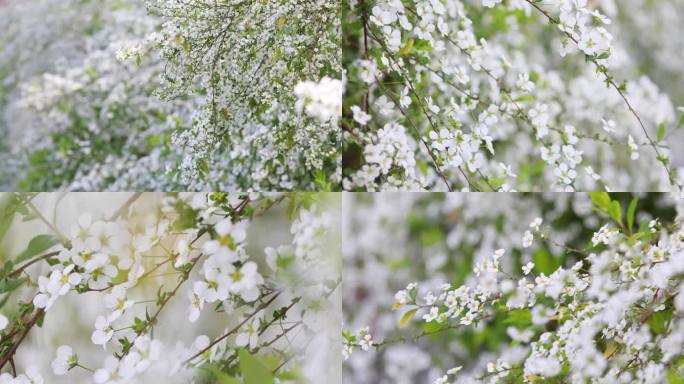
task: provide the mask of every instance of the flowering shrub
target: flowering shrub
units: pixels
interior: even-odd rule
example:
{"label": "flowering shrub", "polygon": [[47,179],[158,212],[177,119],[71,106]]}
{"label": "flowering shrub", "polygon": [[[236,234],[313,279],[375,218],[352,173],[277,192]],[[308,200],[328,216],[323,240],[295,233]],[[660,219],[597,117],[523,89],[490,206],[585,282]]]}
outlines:
{"label": "flowering shrub", "polygon": [[0,21],[6,26],[0,34],[3,50],[0,54],[0,110],[3,116],[0,128],[7,139],[0,139],[0,159],[11,166],[0,171],[0,185],[5,189],[48,190],[306,190],[339,189],[341,170],[340,138],[338,127],[342,91],[337,3],[329,0],[268,2],[124,0],[102,4],[97,1],[53,0],[44,2],[13,1],[0,3]]}
{"label": "flowering shrub", "polygon": [[309,382],[325,373],[337,378],[341,356],[335,347],[339,341],[339,255],[332,250],[339,249],[339,208],[334,195],[297,194],[277,195],[212,193],[208,194],[133,194],[126,197],[104,194],[90,195],[101,207],[87,209],[89,195],[66,196],[81,207],[79,216],[50,219],[50,208],[64,213],[60,196],[45,194],[2,194],[2,237],[25,238],[29,229],[49,231],[33,236],[15,258],[16,241],[5,248],[1,283],[2,299],[0,363],[0,382],[23,383],[93,382],[98,383],[132,383],[162,380],[173,383],[198,382],[242,383]]}
{"label": "flowering shrub", "polygon": [[[681,160],[673,162],[671,149],[682,144],[681,135],[672,134],[681,123],[681,111],[672,104],[682,102],[680,91],[663,92],[640,67],[652,50],[630,52],[631,37],[635,35],[648,42],[650,30],[633,27],[635,17],[641,24],[674,16],[651,10],[648,2],[595,2],[591,1],[485,0],[446,1],[436,0],[360,0],[347,3],[344,16],[345,66],[348,70],[349,84],[344,103],[344,188],[348,190],[470,190],[474,191],[541,190],[681,190],[682,180],[677,173]],[[667,84],[667,67],[656,66],[654,77]],[[680,1],[659,2],[670,11],[683,7]]]}
{"label": "flowering shrub", "polygon": [[[590,195],[469,195],[393,196],[390,202],[363,196],[356,198],[345,245],[345,315],[349,331],[343,332],[347,379],[355,383],[394,381],[402,383],[507,382],[679,383],[684,378],[682,349],[684,304],[682,300],[684,259],[681,201],[674,203],[664,195],[631,196],[622,194],[595,193]],[[382,236],[401,247],[384,248]]]}

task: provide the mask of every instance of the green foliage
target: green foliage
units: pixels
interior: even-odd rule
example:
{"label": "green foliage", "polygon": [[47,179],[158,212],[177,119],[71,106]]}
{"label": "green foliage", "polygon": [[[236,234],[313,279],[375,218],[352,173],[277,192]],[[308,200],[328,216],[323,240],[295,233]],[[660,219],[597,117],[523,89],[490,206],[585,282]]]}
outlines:
{"label": "green foliage", "polygon": [[661,122],[658,127],[657,137],[657,141],[660,142],[662,141],[665,135],[665,123],[663,122]]}
{"label": "green foliage", "polygon": [[406,327],[415,314],[419,308],[413,308],[403,314],[399,321],[399,326],[402,327]]}
{"label": "green foliage", "polygon": [[592,192],[590,196],[595,205],[594,209],[597,211],[605,214],[612,218],[620,227],[623,227],[622,214],[622,209],[619,201],[615,200],[611,200],[610,195],[606,192]]}
{"label": "green foliage", "polygon": [[656,335],[660,335],[666,332],[668,326],[673,316],[673,308],[669,307],[660,311],[652,313],[649,318],[648,323],[650,330]]}
{"label": "green foliage", "polygon": [[56,237],[46,234],[42,234],[36,236],[30,240],[28,245],[26,249],[14,259],[16,263],[27,260],[49,249],[60,242]]}
{"label": "green foliage", "polygon": [[627,226],[629,231],[631,232],[633,227],[634,220],[637,206],[639,200],[638,196],[634,196],[631,201],[628,207],[627,214]]}
{"label": "green foliage", "polygon": [[270,370],[261,361],[244,349],[240,349],[238,352],[240,363],[240,367],[244,380],[244,384],[274,384],[275,382],[274,377]]}
{"label": "green foliage", "polygon": [[549,251],[546,246],[542,246],[534,253],[533,258],[535,265],[534,269],[536,273],[548,275],[552,273],[556,270],[561,266],[562,259],[554,256]]}
{"label": "green foliage", "polygon": [[212,375],[216,380],[216,384],[240,384],[239,380],[223,372],[217,367],[214,365],[209,365],[204,368],[209,370]]}

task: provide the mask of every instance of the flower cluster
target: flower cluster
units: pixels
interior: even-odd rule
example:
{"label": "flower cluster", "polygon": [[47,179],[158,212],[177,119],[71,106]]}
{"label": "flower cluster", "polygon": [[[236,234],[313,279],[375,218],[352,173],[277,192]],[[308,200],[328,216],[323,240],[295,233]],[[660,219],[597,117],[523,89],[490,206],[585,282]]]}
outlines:
{"label": "flower cluster", "polygon": [[[28,341],[27,334],[44,323],[58,322],[64,309],[85,302],[92,294],[97,302],[86,305],[74,326],[88,341],[78,337],[56,349],[49,377],[68,375],[70,381],[91,378],[94,383],[107,384],[144,382],[154,377],[165,377],[172,382],[195,381],[205,370],[220,379],[225,376],[250,382],[255,370],[263,371],[261,378],[285,380],[296,375],[303,378],[320,377],[325,367],[341,358],[337,349],[340,315],[334,303],[339,300],[339,255],[329,250],[338,247],[339,222],[333,195],[199,193],[195,194],[133,194],[112,215],[86,212],[78,216],[69,232],[49,221],[33,201],[41,199],[35,195],[11,194],[10,217],[23,214],[28,221],[40,219],[53,231],[52,235],[37,235],[17,260],[33,258],[22,264],[9,262],[1,275],[16,289],[37,290],[29,302],[18,302],[19,313],[0,318],[1,332],[7,342],[0,350],[0,367],[5,366]],[[290,227],[280,231],[287,240],[283,246],[255,238],[262,227],[284,213],[276,207],[288,201],[293,219]],[[11,378],[25,384],[24,376],[36,383],[33,373],[42,371],[32,368],[22,375]],[[177,297],[188,297],[183,306],[176,306]],[[267,232],[278,233],[278,228],[266,228]],[[114,195],[104,195],[105,203]],[[23,273],[28,278],[15,278]]]}
{"label": "flower cluster", "polygon": [[[339,167],[341,159],[338,149],[340,138],[337,120],[341,94],[341,65],[340,60],[338,4],[332,0],[263,2],[241,2],[205,0],[181,1],[147,0],[148,4],[154,14],[160,15],[164,21],[156,46],[165,61],[164,86],[158,92],[164,100],[188,96],[201,98],[202,105],[189,129],[180,131],[171,138],[174,146],[187,148],[179,168],[180,177],[194,187],[214,186],[216,180],[234,187],[264,190],[324,190],[327,183],[339,183]],[[320,83],[316,88],[301,80]]]}
{"label": "flower cluster", "polygon": [[[393,300],[392,308],[399,316],[379,317],[391,302],[380,302],[374,315],[367,303],[362,311],[349,308],[347,316],[367,316],[373,335],[393,333],[391,324],[422,330],[414,336],[389,337],[372,342],[379,352],[348,359],[347,366],[355,382],[371,382],[380,378],[400,377],[410,380],[420,372],[435,383],[474,382],[639,382],[639,383],[660,383],[681,378],[684,300],[681,300],[684,276],[684,230],[681,221],[682,201],[671,202],[661,194],[630,199],[623,195],[591,194],[580,197],[574,209],[580,220],[572,221],[564,232],[561,223],[568,223],[567,202],[558,201],[555,211],[538,210],[541,203],[526,215],[527,221],[510,226],[497,224],[501,233],[512,235],[512,240],[499,240],[505,249],[491,249],[491,240],[486,239],[472,261],[471,274],[457,261],[455,282],[453,264],[444,259],[441,241],[447,242],[446,248],[471,252],[469,242],[477,241],[478,236],[468,235],[469,227],[473,222],[487,239],[490,228],[485,219],[489,213],[474,215],[465,211],[448,211],[459,206],[452,203],[423,206],[428,217],[436,218],[436,206],[446,210],[446,216],[466,214],[445,239],[423,243],[428,274],[393,294],[388,292],[383,298]],[[421,354],[432,353],[433,366],[417,364],[415,368],[397,368],[400,353],[406,359],[421,361]],[[428,229],[421,235],[435,237],[435,228],[413,213],[410,226],[426,225]],[[361,340],[345,333],[344,351],[349,355]],[[487,198],[467,198],[479,211]],[[660,215],[656,220],[647,207],[657,206]],[[443,373],[450,366],[463,366],[462,370]],[[577,224],[595,229],[586,232],[577,231]],[[519,211],[531,210],[522,197],[515,198],[526,206]],[[393,273],[406,276],[406,266]],[[382,273],[377,267],[365,266],[376,274]],[[509,209],[509,215],[519,218],[521,215]],[[371,370],[363,374],[356,369],[364,367]],[[440,265],[447,266],[443,275]],[[368,247],[361,243],[352,247]]]}
{"label": "flower cluster", "polygon": [[[14,190],[326,190],[339,189],[341,174],[340,136],[338,126],[342,93],[337,3],[331,0],[278,2],[192,1],[141,1],[125,0],[102,5],[96,0],[52,0],[42,3],[14,2],[2,5],[0,23],[7,26],[0,34],[4,52],[0,53],[0,107],[3,117],[0,127],[0,160],[9,166],[0,171],[0,188]],[[26,46],[42,47],[36,55],[26,55]]]}
{"label": "flower cluster", "polygon": [[[609,31],[617,26],[600,6],[587,1],[460,1],[452,2],[420,0],[406,2],[381,0],[351,4],[347,20],[346,49],[352,57],[343,114],[345,170],[344,188],[348,190],[463,190],[480,191],[537,190],[677,190],[682,183],[672,162],[665,132],[677,125],[673,98],[663,93],[646,75],[628,84],[617,80],[613,72],[635,72],[637,54],[629,55],[625,52],[627,41],[617,41]],[[561,54],[562,65],[550,49]],[[670,146],[676,146],[680,139],[673,137]]]}

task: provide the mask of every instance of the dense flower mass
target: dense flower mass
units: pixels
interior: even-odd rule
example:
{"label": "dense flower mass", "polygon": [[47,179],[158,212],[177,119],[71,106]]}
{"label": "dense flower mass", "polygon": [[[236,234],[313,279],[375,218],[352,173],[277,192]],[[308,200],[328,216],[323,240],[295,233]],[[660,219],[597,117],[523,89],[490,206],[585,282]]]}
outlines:
{"label": "dense flower mass", "polygon": [[[349,84],[344,103],[344,189],[349,190],[469,190],[474,191],[543,190],[682,190],[678,169],[682,163],[671,149],[682,145],[681,135],[675,133],[683,110],[674,107],[684,101],[680,91],[672,91],[658,65],[644,72],[641,57],[654,51],[631,51],[632,18],[662,18],[643,2],[595,2],[583,0],[463,0],[453,1],[431,0],[360,0],[347,3],[343,27]],[[681,11],[681,1],[663,1],[664,6]],[[639,35],[649,35],[649,30],[637,29]]]}
{"label": "dense flower mass", "polygon": [[341,174],[340,138],[338,121],[341,110],[340,24],[336,1],[256,1],[208,0],[184,1],[129,0],[110,2],[72,0],[35,2],[13,0],[0,4],[0,45],[0,161],[7,166],[0,170],[0,189],[53,190],[235,190],[310,190],[339,189]]}
{"label": "dense flower mass", "polygon": [[[359,275],[358,279],[345,280],[345,316],[353,330],[343,333],[348,382],[365,383],[394,380],[398,382],[471,383],[555,382],[592,383],[676,383],[682,379],[684,324],[684,235],[681,200],[673,201],[663,195],[627,196],[596,193],[589,195],[500,196],[395,196],[388,206],[378,199],[363,197],[355,199],[355,212],[349,234],[365,233],[347,247],[345,275]],[[386,241],[404,244],[404,254],[384,250],[377,238],[391,234]],[[493,199],[520,203],[492,210],[481,209]],[[392,274],[388,281],[366,281],[365,274],[382,275]],[[386,227],[372,231],[366,225],[369,215],[376,228],[379,219]],[[415,264],[404,262],[418,251],[422,261]],[[409,213],[399,213],[388,207],[400,205]],[[357,349],[377,352],[353,352]]]}
{"label": "dense flower mass", "polygon": [[[0,368],[4,372],[0,379],[12,383],[141,383],[159,379],[175,384],[204,380],[250,384],[284,382],[310,382],[325,373],[339,378],[340,370],[327,368],[340,362],[339,343],[339,254],[331,250],[339,249],[339,207],[333,195],[199,193],[195,194],[134,194],[117,206],[110,203],[122,199],[112,194],[97,195],[98,204],[115,208],[107,213],[81,209],[80,216],[71,218],[72,229],[62,221],[46,219],[48,210],[39,208],[53,199],[53,195],[0,194],[4,223],[2,235],[12,233],[25,237],[26,228],[13,230],[13,219],[39,222],[52,232],[35,236],[17,258],[7,258],[2,271],[3,315],[0,319],[3,344],[0,348]],[[285,220],[282,206],[287,204],[291,221],[285,229],[277,226]],[[78,194],[71,203],[82,204],[86,197]],[[37,339],[41,353],[30,350]],[[27,367],[26,373],[16,374],[16,367]],[[276,236],[284,242],[274,241],[265,234]],[[64,343],[50,346],[53,341]]]}

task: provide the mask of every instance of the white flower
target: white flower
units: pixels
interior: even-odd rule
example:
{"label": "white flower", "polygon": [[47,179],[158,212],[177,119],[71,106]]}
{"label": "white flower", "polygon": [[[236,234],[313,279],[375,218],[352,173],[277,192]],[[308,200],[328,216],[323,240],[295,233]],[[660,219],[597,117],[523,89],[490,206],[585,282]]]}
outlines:
{"label": "white flower", "polygon": [[561,163],[554,171],[557,177],[565,184],[572,184],[577,175],[576,171],[568,166],[566,163]]}
{"label": "white flower", "polygon": [[587,166],[586,168],[585,166],[585,170],[590,177],[594,180],[600,180],[601,178],[601,176],[595,172],[593,168],[591,166]]}
{"label": "white flower", "polygon": [[236,268],[229,274],[230,286],[230,291],[240,295],[244,301],[249,302],[256,300],[259,296],[259,291],[258,286],[263,284],[263,278],[257,271],[257,267],[256,263],[250,261],[238,268]]}
{"label": "white flower", "polygon": [[370,349],[371,346],[372,348],[373,343],[372,336],[369,331],[369,327],[364,327],[357,333],[358,343],[362,350],[366,351]]}
{"label": "white flower", "polygon": [[400,106],[403,108],[407,108],[412,103],[411,99],[409,95],[409,89],[408,87],[404,87],[401,94],[400,99]]}
{"label": "white flower", "polygon": [[340,80],[323,77],[319,83],[308,81],[300,82],[295,88],[294,92],[298,99],[294,106],[298,113],[304,112],[308,115],[317,119],[321,122],[336,121],[340,118],[342,111],[342,104],[343,84]]}
{"label": "white flower", "polygon": [[217,223],[214,228],[217,237],[203,244],[203,251],[208,255],[215,255],[229,263],[237,260],[237,255],[236,251],[241,243],[245,242],[246,236],[246,230],[245,230],[247,223],[243,221],[235,224],[232,223],[231,219],[226,218]]}
{"label": "white flower", "polygon": [[193,249],[190,243],[187,239],[183,238],[184,239],[180,239],[176,245],[177,256],[174,262],[174,268],[178,268],[186,264],[190,261],[190,255]]}
{"label": "white flower", "polygon": [[534,235],[528,230],[529,231],[525,231],[522,241],[522,246],[523,248],[527,248],[531,246],[533,243],[534,239]]}
{"label": "white flower", "polygon": [[355,105],[351,107],[351,109],[353,113],[353,118],[358,124],[363,125],[367,125],[370,120],[371,120],[371,116],[360,108],[360,107]]}
{"label": "white flower", "polygon": [[194,283],[193,289],[196,294],[208,303],[212,303],[216,301],[222,301],[228,298],[230,286],[230,277],[224,272],[227,272],[229,267],[232,269],[232,265],[230,264],[223,268],[218,268],[208,267],[205,265],[216,259],[209,258],[205,263],[204,274],[205,281],[198,281]]}
{"label": "white flower", "polygon": [[630,134],[628,137],[628,152],[630,155],[631,160],[635,160],[639,159],[640,155],[638,151],[638,147],[635,142],[632,136]]}
{"label": "white flower", "polygon": [[522,270],[524,275],[528,275],[533,269],[535,265],[533,262],[528,262],[527,264],[522,267]]}
{"label": "white flower", "polygon": [[81,280],[80,274],[71,272],[74,268],[74,264],[72,264],[61,270],[53,270],[48,279],[44,276],[39,276],[38,280],[39,290],[40,293],[35,296],[33,300],[34,305],[39,308],[45,308],[46,312],[51,307],[58,297],[65,294],[70,290],[72,285],[77,285]]}
{"label": "white flower", "polygon": [[109,255],[102,253],[96,253],[86,261],[84,267],[85,271],[90,277],[88,283],[91,288],[100,289],[105,288],[118,273],[118,269],[113,265],[111,257]]}
{"label": "white flower", "polygon": [[9,323],[9,321],[5,315],[0,314],[0,331],[4,330],[6,328]]}
{"label": "white flower", "polygon": [[482,2],[483,6],[490,8],[492,8],[496,5],[502,2],[502,0],[483,0]]}
{"label": "white flower", "polygon": [[63,375],[67,373],[67,371],[74,367],[78,362],[78,357],[73,351],[71,347],[67,345],[62,345],[57,349],[55,358],[51,364],[52,369],[55,375]]}
{"label": "white flower", "polygon": [[281,269],[286,269],[294,260],[294,250],[292,246],[288,245],[282,245],[277,248],[267,247],[263,250],[266,256],[266,261],[269,267],[274,271]]}
{"label": "white flower", "polygon": [[34,367],[30,365],[23,374],[19,374],[15,377],[8,373],[3,373],[0,377],[0,384],[43,384],[44,380],[38,370]]}
{"label": "white flower", "polygon": [[110,319],[100,314],[96,319],[95,326],[95,330],[91,336],[91,340],[93,344],[105,346],[107,342],[111,339],[114,333],[114,329],[111,325]]}
{"label": "white flower", "polygon": [[537,217],[530,223],[529,228],[536,232],[538,232],[543,222],[543,219],[539,217]]}
{"label": "white flower", "polygon": [[396,293],[394,297],[396,303],[403,305],[407,304],[409,302],[410,298],[409,294],[407,290],[401,290]]}
{"label": "white flower", "polygon": [[109,316],[112,321],[117,319],[129,308],[134,304],[134,300],[126,300],[126,288],[120,284],[113,287],[110,293],[104,296],[104,300],[105,306],[109,309],[115,309]]}
{"label": "white flower", "polygon": [[161,342],[157,340],[152,340],[147,334],[136,338],[133,347],[126,356],[121,359],[117,370],[119,375],[124,379],[130,379],[144,372],[151,366],[152,362],[159,360],[161,353],[162,346]]}
{"label": "white flower", "polygon": [[602,129],[609,133],[614,133],[616,130],[616,124],[614,120],[610,120],[601,119],[602,125]]}
{"label": "white flower", "polygon": [[108,356],[105,360],[105,366],[102,368],[95,371],[93,375],[93,379],[94,383],[99,384],[116,384],[120,383],[120,378],[117,372],[119,365],[119,361],[116,357],[112,356]]}
{"label": "white flower", "polygon": [[243,347],[247,346],[253,350],[258,345],[259,337],[259,326],[261,322],[261,317],[264,312],[260,312],[260,313],[256,315],[249,321],[245,325],[242,329],[242,332],[238,333],[235,341],[237,346]]}
{"label": "white flower", "polygon": [[[204,289],[205,289],[205,285],[201,284],[198,287],[197,282],[193,286],[193,290],[188,292],[191,303],[188,310],[189,316],[189,321],[194,322],[198,319],[204,306],[205,300],[202,294]],[[200,291],[198,293],[196,289]]]}
{"label": "white flower", "polygon": [[512,171],[512,166],[510,165],[505,164],[501,162],[499,163],[499,167],[503,170],[504,174],[510,177],[514,177],[512,178],[519,176]]}

